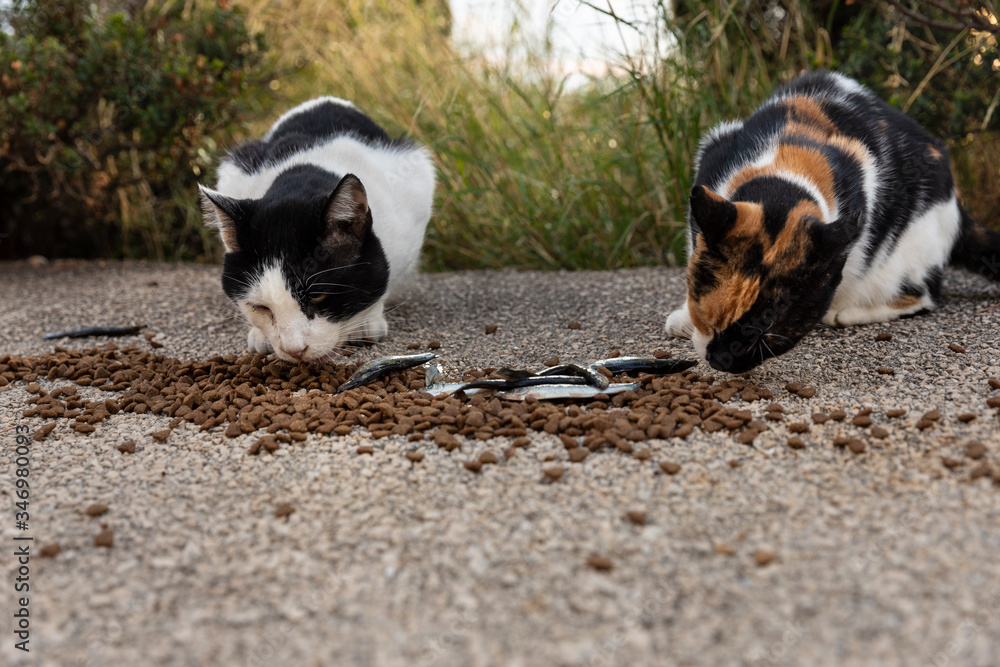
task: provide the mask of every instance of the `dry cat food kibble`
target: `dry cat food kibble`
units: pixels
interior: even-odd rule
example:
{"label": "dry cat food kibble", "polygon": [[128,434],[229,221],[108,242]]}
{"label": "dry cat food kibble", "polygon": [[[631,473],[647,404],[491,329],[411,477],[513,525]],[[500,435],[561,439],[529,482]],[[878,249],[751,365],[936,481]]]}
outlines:
{"label": "dry cat food kibble", "polygon": [[94,545],[99,547],[110,548],[113,546],[114,535],[112,529],[102,523],[102,529],[94,539]]}
{"label": "dry cat food kibble", "polygon": [[885,412],[887,418],[893,419],[901,417],[906,414],[906,409],[891,409]]}
{"label": "dry cat food kibble", "polygon": [[108,511],[108,506],[103,504],[92,504],[85,509],[85,513],[89,516],[100,516],[104,514]]}
{"label": "dry cat food kibble", "polygon": [[[62,419],[77,433],[95,432],[112,414],[135,413],[170,418],[168,425],[149,434],[152,439],[171,441],[171,432],[180,426],[247,438],[249,454],[273,453],[286,444],[307,441],[310,434],[347,436],[354,432],[376,439],[392,436],[429,443],[451,453],[470,441],[512,438],[511,451],[532,444],[531,432],[555,435],[565,448],[564,464],[581,464],[595,450],[618,450],[642,461],[652,459],[654,450],[640,444],[651,439],[686,438],[697,429],[728,439],[730,443],[752,445],[771,423],[783,421],[787,411],[781,403],[769,403],[762,413],[755,402],[774,398],[771,391],[734,376],[717,380],[689,370],[667,375],[614,375],[612,382],[635,383],[635,388],[576,401],[508,400],[487,394],[435,396],[424,393],[425,369],[413,368],[389,374],[367,385],[337,393],[356,366],[291,364],[259,354],[218,356],[205,360],[182,361],[133,346],[123,348],[113,345],[76,351],[61,349],[35,358],[0,357],[0,378],[6,383],[21,381],[33,392],[23,416],[49,420],[35,428],[50,433]],[[473,381],[500,377],[494,369],[466,370],[459,380]],[[484,459],[464,461],[465,468],[476,471],[501,459],[497,454],[487,453]],[[815,395],[816,389],[789,381],[785,388],[801,397]],[[660,467],[668,476],[679,473],[680,464],[660,461]],[[809,419],[790,424],[791,433],[810,431]],[[833,410],[828,418],[840,422],[848,415],[842,410]],[[121,452],[134,453],[135,442],[118,445]],[[824,424],[828,415],[815,412],[811,422]],[[369,444],[356,449],[359,454],[374,453]],[[559,364],[558,356],[545,361],[547,365]],[[55,384],[43,391],[41,379]],[[656,356],[667,359],[670,354],[659,350]],[[788,446],[795,448],[799,441],[790,438]],[[90,387],[83,397],[78,386]]]}
{"label": "dry cat food kibble", "polygon": [[290,503],[286,502],[282,502],[277,505],[275,510],[274,515],[277,518],[285,517],[289,516],[296,511],[294,506]]}
{"label": "dry cat food kibble", "polygon": [[626,512],[626,518],[635,525],[643,526],[647,524],[647,516],[645,511],[641,510],[631,510]]}
{"label": "dry cat food kibble", "polygon": [[53,558],[58,555],[61,551],[61,546],[57,543],[50,543],[42,546],[39,551],[40,556],[46,558]]}
{"label": "dry cat food kibble", "polygon": [[893,338],[892,334],[885,332],[878,334],[875,338],[875,340],[880,342],[893,340],[891,339]]}
{"label": "dry cat food kibble", "polygon": [[494,324],[488,324],[485,328],[485,333],[486,335],[490,335],[494,334],[497,330],[498,329],[498,325]]}
{"label": "dry cat food kibble", "polygon": [[963,347],[957,344],[952,343],[947,347],[951,350],[957,353],[963,354],[967,351]]}
{"label": "dry cat food kibble", "polygon": [[893,368],[883,367],[881,367],[877,369],[878,374],[889,375],[894,375],[895,372]]}
{"label": "dry cat food kibble", "polygon": [[965,454],[968,458],[976,460],[980,459],[986,454],[986,447],[980,442],[971,442],[966,445]]}
{"label": "dry cat food kibble", "polygon": [[787,440],[787,446],[793,449],[800,449],[805,448],[806,445],[803,439],[797,436],[793,436]]}
{"label": "dry cat food kibble", "polygon": [[996,389],[1000,389],[1000,380],[999,380],[995,378],[991,378],[988,380],[988,384],[991,388]]}
{"label": "dry cat food kibble", "polygon": [[587,564],[592,568],[599,571],[609,571],[613,569],[613,562],[608,557],[597,554],[593,554],[587,559]]}
{"label": "dry cat food kibble", "polygon": [[577,321],[571,321],[567,326],[568,329],[575,330],[580,330],[581,328],[581,323]]}

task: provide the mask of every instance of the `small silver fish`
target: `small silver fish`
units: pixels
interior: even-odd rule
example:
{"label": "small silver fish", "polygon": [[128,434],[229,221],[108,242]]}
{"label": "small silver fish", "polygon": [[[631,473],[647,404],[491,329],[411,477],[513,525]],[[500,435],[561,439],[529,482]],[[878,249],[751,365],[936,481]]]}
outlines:
{"label": "small silver fish", "polygon": [[696,365],[697,361],[688,360],[647,358],[634,356],[605,359],[594,362],[589,367],[603,366],[613,374],[630,373],[669,374],[684,371]]}
{"label": "small silver fish", "polygon": [[435,362],[427,366],[425,373],[425,386],[428,387],[438,382],[441,377],[443,370],[440,363]]}
{"label": "small silver fish", "polygon": [[421,393],[428,394],[432,397],[436,398],[451,395],[459,391],[463,391],[468,395],[472,395],[493,390],[473,388],[465,389],[468,383],[460,382],[453,383],[440,383],[428,386],[420,390]]}
{"label": "small silver fish", "polygon": [[79,338],[95,336],[103,336],[114,337],[132,335],[139,333],[146,325],[138,325],[136,326],[114,327],[103,327],[103,326],[56,332],[44,334],[42,338],[48,340],[60,338]]}
{"label": "small silver fish", "polygon": [[369,361],[357,369],[349,379],[337,389],[336,394],[344,391],[368,384],[387,374],[411,368],[425,363],[437,357],[434,353],[423,353],[414,355],[388,356]]}
{"label": "small silver fish", "polygon": [[556,375],[569,375],[581,377],[587,380],[589,384],[599,389],[603,389],[609,386],[610,380],[605,376],[596,370],[596,366],[584,366],[578,363],[569,363],[547,368],[537,373],[536,376],[545,377]]}
{"label": "small silver fish", "polygon": [[629,383],[613,384],[602,390],[592,386],[586,385],[554,384],[519,388],[495,394],[499,399],[521,401],[531,398],[538,400],[585,399],[601,394],[609,395],[631,390],[635,391],[641,389],[641,383]]}

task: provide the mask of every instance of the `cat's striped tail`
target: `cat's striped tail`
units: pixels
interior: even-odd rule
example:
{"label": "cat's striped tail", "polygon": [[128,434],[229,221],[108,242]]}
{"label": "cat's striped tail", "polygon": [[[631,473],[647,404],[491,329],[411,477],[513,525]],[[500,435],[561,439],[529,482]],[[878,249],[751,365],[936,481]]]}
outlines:
{"label": "cat's striped tail", "polygon": [[950,263],[964,268],[994,281],[1000,281],[1000,233],[989,229],[974,221],[965,210],[961,208],[961,227],[958,238],[951,252]]}

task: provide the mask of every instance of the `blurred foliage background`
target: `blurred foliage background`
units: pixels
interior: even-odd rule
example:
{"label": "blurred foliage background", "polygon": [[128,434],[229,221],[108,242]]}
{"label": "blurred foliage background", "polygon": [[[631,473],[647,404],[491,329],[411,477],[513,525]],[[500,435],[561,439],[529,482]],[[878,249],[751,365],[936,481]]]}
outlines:
{"label": "blurred foliage background", "polygon": [[609,55],[605,73],[577,86],[551,67],[551,43],[527,44],[515,20],[507,41],[508,59],[456,51],[451,38],[452,17],[446,0],[335,0],[318,4],[284,0],[11,0],[0,22],[0,228],[0,258],[32,255],[216,261],[222,256],[216,239],[201,226],[195,183],[214,183],[213,165],[235,142],[262,133],[281,112],[305,99],[326,93],[350,99],[393,133],[409,134],[433,148],[439,169],[437,202],[425,249],[425,267],[431,270],[494,268],[595,269],[682,263],[684,216],[698,138],[714,122],[748,115],[780,84],[809,69],[835,69],[860,80],[949,142],[965,205],[986,224],[1000,227],[1000,59],[997,0],[815,0],[807,3],[788,0],[644,0],[656,10],[646,22],[627,21],[614,13],[616,4],[558,0],[553,11],[571,8],[619,20],[618,30],[639,32],[651,48]]}

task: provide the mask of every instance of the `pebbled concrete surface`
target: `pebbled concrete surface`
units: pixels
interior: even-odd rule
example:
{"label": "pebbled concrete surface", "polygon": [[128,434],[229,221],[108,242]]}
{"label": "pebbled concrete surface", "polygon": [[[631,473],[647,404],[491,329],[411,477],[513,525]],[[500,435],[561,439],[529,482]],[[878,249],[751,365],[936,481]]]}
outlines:
{"label": "pebbled concrete surface", "polygon": [[[245,454],[254,435],[231,439],[184,424],[164,444],[149,438],[168,418],[118,413],[85,437],[61,426],[31,450],[31,529],[36,547],[57,541],[61,554],[31,560],[31,654],[13,650],[14,508],[13,426],[42,423],[22,416],[28,395],[20,383],[0,389],[0,528],[3,618],[0,663],[18,665],[868,665],[995,665],[1000,646],[1000,485],[971,473],[982,462],[1000,470],[1000,422],[986,378],[1000,378],[1000,286],[965,274],[948,273],[942,310],[906,321],[813,333],[798,349],[749,375],[786,406],[786,417],[747,448],[724,432],[651,442],[653,460],[643,463],[616,450],[593,454],[553,484],[540,473],[546,458],[566,459],[564,446],[542,433],[512,459],[471,474],[460,463],[483,450],[505,450],[508,440],[468,441],[452,454],[425,443],[423,462],[410,463],[404,438],[316,437],[264,457]],[[683,272],[676,268],[602,273],[468,273],[422,276],[410,298],[391,312],[388,340],[350,360],[405,351],[407,343],[439,340],[445,368],[540,363],[551,355],[592,359],[616,351],[691,356],[687,343],[665,339],[664,315],[683,300]],[[147,324],[169,355],[188,358],[242,351],[246,334],[220,290],[217,267],[129,264],[57,263],[42,268],[0,263],[0,354],[36,354],[52,348],[40,332],[99,324]],[[864,432],[848,423],[812,425],[803,450],[789,450],[787,424],[841,407],[851,414],[864,405],[890,434],[858,456],[831,445],[834,435]],[[782,388],[791,379],[820,389],[812,400],[791,396]],[[913,428],[920,415],[935,407],[944,417],[926,432]],[[112,549],[92,545],[102,522],[115,530]],[[612,571],[599,572],[586,564],[594,552],[612,559]],[[969,460],[963,447],[975,439],[987,445],[984,459]],[[645,510],[649,524],[638,527],[622,517],[630,509]],[[128,438],[139,443],[135,455],[120,454],[115,447]],[[681,473],[666,476],[656,462],[680,462]],[[110,507],[100,518],[82,511],[98,501]],[[287,519],[273,516],[282,501],[296,508]],[[60,342],[64,347],[88,347],[104,339]],[[909,409],[899,421],[884,417],[891,408]],[[747,405],[758,419],[769,400]],[[374,444],[374,455],[357,455],[361,443]],[[953,470],[941,465],[942,455],[961,462]],[[874,342],[882,331],[893,333],[892,342]],[[776,557],[758,566],[760,551]]]}

